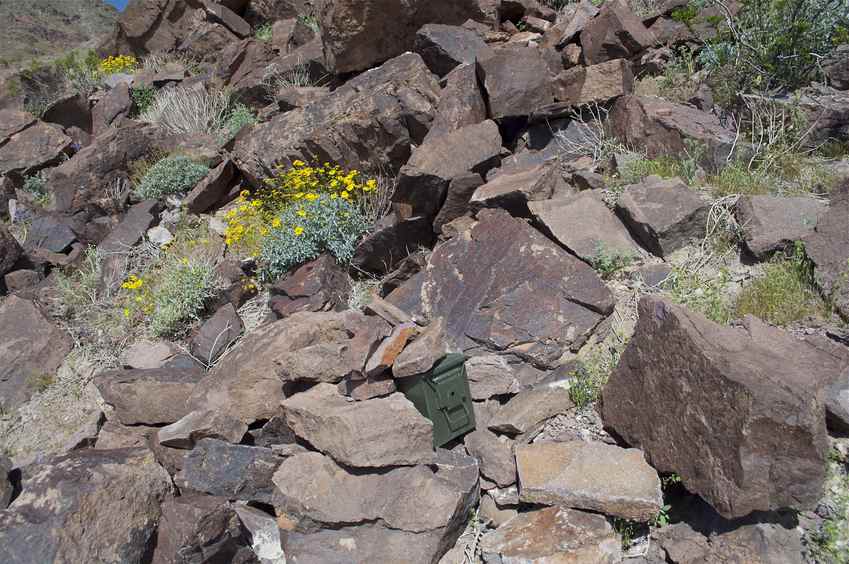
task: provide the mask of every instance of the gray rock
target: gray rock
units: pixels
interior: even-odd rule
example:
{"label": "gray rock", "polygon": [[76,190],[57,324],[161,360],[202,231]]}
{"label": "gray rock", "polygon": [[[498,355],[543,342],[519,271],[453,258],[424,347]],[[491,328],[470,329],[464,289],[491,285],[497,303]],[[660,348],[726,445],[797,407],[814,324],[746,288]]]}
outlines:
{"label": "gray rock", "polygon": [[518,394],[501,407],[491,418],[488,425],[489,429],[501,433],[512,435],[522,434],[534,430],[539,424],[556,415],[565,413],[575,408],[569,397],[568,391],[559,387],[527,390]]}
{"label": "gray rock", "polygon": [[427,463],[433,459],[431,422],[422,416],[402,394],[395,393],[388,397],[355,402],[351,402],[339,393],[334,385],[320,384],[309,390],[286,399],[282,405],[287,424],[297,436],[343,465],[357,467],[379,467]]}
{"label": "gray rock", "polygon": [[286,556],[282,546],[280,531],[276,518],[262,511],[246,506],[236,505],[234,509],[242,524],[250,533],[252,550],[261,564],[287,564]]}
{"label": "gray rock", "polygon": [[513,167],[498,174],[476,190],[470,200],[470,204],[475,210],[484,207],[496,207],[505,209],[515,216],[529,216],[528,209],[530,202],[549,199],[556,193],[566,193],[569,189],[562,177],[557,162],[547,162],[540,164],[535,164]]}
{"label": "gray rock", "polygon": [[49,215],[40,216],[33,220],[26,233],[26,239],[23,246],[27,249],[44,249],[56,253],[61,253],[66,251],[78,238],[67,222],[57,217]]}
{"label": "gray rock", "polygon": [[176,448],[189,449],[193,448],[197,441],[207,438],[219,439],[233,443],[238,443],[244,436],[248,428],[242,421],[228,414],[215,411],[192,411],[176,422],[160,429],[157,436],[159,443],[165,446]]}
{"label": "gray rock", "polygon": [[228,303],[218,309],[214,315],[203,324],[197,334],[190,340],[189,347],[191,352],[197,359],[211,366],[241,334],[244,328],[242,321],[233,305]]}
{"label": "gray rock", "polygon": [[21,246],[4,225],[0,225],[0,275],[5,275],[10,272],[23,253]]}
{"label": "gray rock", "polygon": [[176,354],[177,350],[172,344],[166,341],[157,341],[139,340],[130,345],[122,354],[120,360],[122,366],[126,368],[139,369],[153,369],[162,367],[165,362]]}
{"label": "gray rock", "polygon": [[746,196],[738,200],[735,211],[738,222],[744,230],[745,246],[750,254],[760,260],[765,260],[775,252],[790,251],[795,241],[800,240],[813,232],[820,217],[824,215],[828,209],[828,205],[818,200],[802,197]]}
{"label": "gray rock", "polygon": [[831,301],[838,312],[844,319],[849,319],[849,286],[846,282],[849,277],[849,236],[845,228],[845,220],[849,211],[849,185],[846,185],[833,194],[828,212],[820,217],[813,233],[804,238],[804,242],[807,255],[814,265],[814,273],[815,281],[822,294]]}
{"label": "gray rock", "polygon": [[10,478],[10,474],[13,468],[12,461],[7,457],[3,455],[0,455],[0,510],[4,509],[9,505],[14,491],[14,487]]}
{"label": "gray rock", "polygon": [[481,475],[502,487],[508,487],[516,483],[517,476],[516,463],[513,452],[514,446],[513,440],[506,437],[500,437],[485,429],[480,429],[464,436],[464,443],[469,454],[479,460]]}
{"label": "gray rock", "polygon": [[485,355],[469,358],[465,364],[466,372],[473,401],[486,400],[492,397],[518,393],[522,388],[513,369],[507,362],[504,357],[493,355]]}
{"label": "gray rock", "polygon": [[251,446],[237,445],[211,438],[204,438],[197,442],[194,449],[186,455],[182,471],[175,476],[175,483],[180,489],[232,499],[270,503],[273,487],[271,479],[283,459],[275,455],[270,449]]}
{"label": "gray rock", "polygon": [[106,403],[112,406],[118,419],[125,425],[134,425],[138,424],[153,425],[172,424],[190,412],[186,403],[195,385],[203,376],[202,369],[181,369],[160,368],[140,370],[112,370],[101,373],[94,380],[95,385]]}
{"label": "gray rock", "polygon": [[630,520],[646,522],[656,515],[663,505],[660,480],[654,469],[646,463],[642,452],[636,449],[624,449],[617,446],[579,441],[562,443],[539,443],[516,446],[516,462],[520,486],[520,498],[523,502],[561,506],[594,511]]}
{"label": "gray rock", "polygon": [[492,50],[477,33],[462,27],[428,23],[420,28],[416,33],[414,50],[421,55],[430,70],[438,76],[443,77],[460,64],[474,63],[479,59],[483,59],[492,55]]}

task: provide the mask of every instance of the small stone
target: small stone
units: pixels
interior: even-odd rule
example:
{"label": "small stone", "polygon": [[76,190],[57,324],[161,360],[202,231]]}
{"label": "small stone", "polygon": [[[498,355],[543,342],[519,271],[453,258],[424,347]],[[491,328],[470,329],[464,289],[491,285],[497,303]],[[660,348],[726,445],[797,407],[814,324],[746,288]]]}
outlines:
{"label": "small stone", "polygon": [[165,341],[159,341],[139,340],[130,345],[122,354],[120,358],[121,365],[126,368],[135,369],[154,369],[162,367],[168,359],[172,357],[177,353],[177,349],[170,343]]}
{"label": "small stone", "polygon": [[469,454],[479,460],[481,474],[501,487],[507,487],[516,483],[516,464],[513,453],[513,441],[505,437],[500,437],[485,429],[479,429],[465,436],[464,443]]}
{"label": "small stone", "polygon": [[187,449],[193,448],[196,442],[204,438],[215,438],[234,443],[240,442],[248,430],[248,426],[239,420],[227,414],[214,411],[193,411],[174,423],[158,430],[158,441],[161,445],[174,448]]}
{"label": "small stone", "polygon": [[214,315],[202,325],[197,334],[190,340],[189,347],[193,356],[208,365],[212,365],[241,334],[244,328],[242,321],[233,305],[228,303],[218,309]]}
{"label": "small stone", "polygon": [[551,388],[534,389],[519,393],[500,408],[489,421],[488,428],[494,431],[511,435],[523,434],[536,428],[539,424],[556,415],[566,413],[574,408],[567,391],[561,388],[555,387]]}
{"label": "small stone", "polygon": [[495,528],[502,526],[514,517],[518,515],[518,511],[511,508],[500,509],[494,501],[488,494],[482,496],[479,511],[480,516],[484,522],[490,522]]}
{"label": "small stone", "polygon": [[404,323],[393,328],[392,333],[384,339],[375,352],[371,356],[367,362],[365,371],[368,376],[377,376],[390,369],[398,356],[404,349],[408,342],[417,332],[416,326],[412,323]]}
{"label": "small stone", "polygon": [[146,234],[149,241],[161,247],[166,245],[173,241],[174,237],[172,233],[166,228],[162,226],[156,226],[148,230]]}
{"label": "small stone", "polygon": [[520,385],[513,370],[504,357],[493,355],[485,355],[483,356],[476,356],[468,359],[465,364],[466,373],[469,384],[472,400],[486,400],[492,397],[519,393]]}

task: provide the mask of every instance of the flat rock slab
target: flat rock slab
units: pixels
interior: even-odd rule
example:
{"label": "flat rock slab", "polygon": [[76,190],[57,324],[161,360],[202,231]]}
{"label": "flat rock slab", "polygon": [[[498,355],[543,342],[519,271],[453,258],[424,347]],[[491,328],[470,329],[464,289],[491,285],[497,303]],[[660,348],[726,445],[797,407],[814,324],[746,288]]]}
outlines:
{"label": "flat rock slab", "polygon": [[0,275],[4,275],[10,272],[23,253],[23,250],[21,246],[4,225],[0,225]]}
{"label": "flat rock slab", "polygon": [[510,352],[543,367],[554,367],[564,352],[579,348],[603,318],[613,310],[612,294],[590,267],[560,248],[522,221],[501,210],[482,210],[478,215],[479,221],[467,231],[438,246],[434,251],[422,276],[410,280],[397,295],[403,299],[410,296],[409,311],[422,311],[427,318],[445,317],[447,337],[453,346],[463,350],[481,347],[489,350]]}
{"label": "flat rock slab", "polygon": [[118,419],[125,425],[158,425],[174,423],[189,412],[186,403],[196,384],[205,375],[201,368],[184,369],[158,368],[150,369],[111,370],[99,374],[94,381],[95,385],[106,403],[112,406]]}
{"label": "flat rock slab", "polygon": [[802,197],[746,196],[738,201],[735,211],[738,222],[744,230],[746,249],[757,259],[764,260],[774,253],[792,250],[794,242],[802,239],[813,232],[819,220],[828,210],[828,205],[816,199]]}
{"label": "flat rock slab", "polygon": [[646,522],[656,515],[663,505],[660,480],[655,470],[646,463],[642,452],[637,449],[626,449],[602,443],[592,443],[581,441],[562,443],[539,443],[518,446],[516,450],[516,463],[519,475],[520,489],[520,498],[523,502],[561,506],[594,511],[634,521]]}
{"label": "flat rock slab", "polygon": [[486,400],[492,397],[519,393],[521,385],[514,370],[503,357],[494,355],[484,355],[470,358],[465,362],[465,367],[471,395],[474,401]]}
{"label": "flat rock slab", "polygon": [[596,195],[582,193],[572,197],[528,203],[531,213],[551,234],[556,241],[585,261],[592,261],[602,253],[613,253],[632,256],[639,255],[640,248],[623,224],[607,206]]}
{"label": "flat rock slab", "polygon": [[542,387],[521,392],[512,398],[505,404],[498,409],[488,422],[489,429],[501,433],[512,435],[518,435],[531,431],[544,421],[559,414],[567,413],[575,407],[566,389],[559,387]]}
{"label": "flat rock slab", "polygon": [[475,190],[469,202],[474,209],[479,209],[483,207],[502,208],[508,210],[514,216],[527,216],[530,203],[539,200],[546,200],[552,197],[557,193],[565,192],[568,188],[563,180],[558,165],[552,162],[538,164],[533,164],[511,168],[505,171],[501,171],[487,182]]}
{"label": "flat rock slab", "polygon": [[678,472],[686,489],[700,495],[726,518],[741,517],[752,512],[789,508],[803,510],[815,506],[822,494],[827,449],[824,408],[819,390],[827,380],[839,374],[840,364],[832,355],[748,316],[743,327],[725,327],[660,298],[646,296],[640,301],[638,321],[634,336],[603,391],[603,422],[628,444],[644,450],[650,463],[660,472]]}
{"label": "flat rock slab", "polygon": [[484,122],[487,118],[486,106],[477,77],[477,66],[474,62],[455,67],[444,79],[445,85],[440,94],[435,116],[426,136],[425,141],[456,130],[466,126]]}
{"label": "flat rock slab", "polygon": [[521,513],[495,530],[484,535],[481,540],[481,550],[486,561],[498,561],[517,564],[578,563],[617,564],[622,561],[621,541],[606,518],[600,515],[558,507],[551,507],[543,509]]}
{"label": "flat rock slab", "polygon": [[656,176],[651,176],[638,183],[626,187],[617,204],[617,212],[645,248],[657,256],[664,257],[694,241],[704,237],[709,204],[679,179],[662,179]]}
{"label": "flat rock slab", "polygon": [[536,110],[553,101],[553,91],[551,70],[537,47],[519,46],[497,48],[494,53],[484,60],[479,61],[480,73],[488,98],[488,102],[491,118],[496,120],[530,115]]}
{"label": "flat rock slab", "polygon": [[357,467],[376,467],[419,464],[430,462],[433,458],[432,423],[420,414],[409,400],[397,392],[386,398],[376,398],[352,403],[337,390],[336,386],[320,384],[307,391],[293,396],[282,402],[286,422],[296,435],[341,464]]}
{"label": "flat rock slab", "polygon": [[430,23],[421,27],[416,33],[414,50],[421,55],[430,70],[435,74],[442,77],[459,65],[467,63],[473,63],[477,60],[485,58],[491,55],[492,51],[477,32],[458,26]]}
{"label": "flat rock slab", "polygon": [[0,176],[13,172],[27,175],[59,161],[63,153],[69,149],[72,143],[72,139],[63,133],[62,127],[56,125],[38,122],[17,133],[11,135],[6,143],[0,146]]}
{"label": "flat rock slab", "polygon": [[191,411],[179,420],[160,429],[157,434],[157,440],[161,445],[174,448],[192,449],[198,441],[207,438],[220,439],[232,443],[240,442],[248,430],[248,426],[237,418],[225,412],[208,410]]}

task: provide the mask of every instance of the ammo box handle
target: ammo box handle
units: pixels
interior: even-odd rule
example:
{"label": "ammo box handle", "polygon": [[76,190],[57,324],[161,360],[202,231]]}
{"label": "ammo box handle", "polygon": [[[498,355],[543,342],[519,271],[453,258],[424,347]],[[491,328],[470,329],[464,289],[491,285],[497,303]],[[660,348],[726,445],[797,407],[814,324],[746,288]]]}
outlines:
{"label": "ammo box handle", "polygon": [[[466,405],[462,403],[451,409],[441,408],[452,431],[463,427],[469,423],[469,415]],[[452,418],[452,413],[460,415],[456,418]]]}

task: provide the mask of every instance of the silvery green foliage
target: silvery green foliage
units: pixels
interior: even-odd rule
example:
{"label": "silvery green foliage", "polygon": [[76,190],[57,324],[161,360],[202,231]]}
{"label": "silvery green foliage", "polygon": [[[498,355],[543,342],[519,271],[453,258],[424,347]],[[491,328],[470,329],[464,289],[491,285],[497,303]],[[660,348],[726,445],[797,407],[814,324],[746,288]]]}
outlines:
{"label": "silvery green foliage", "polygon": [[244,104],[238,103],[233,106],[225,122],[222,132],[222,137],[228,140],[235,136],[242,128],[248,125],[252,125],[257,123],[257,119],[251,109]]}
{"label": "silvery green foliage", "polygon": [[153,311],[150,317],[150,329],[156,336],[167,337],[179,335],[185,328],[187,324],[198,319],[208,300],[213,296],[218,279],[211,264],[171,259],[163,268],[161,282],[157,287],[153,299]]}
{"label": "silvery green foliage", "polygon": [[[263,277],[268,280],[274,280],[294,267],[312,259],[326,251],[330,253],[341,263],[348,263],[353,256],[358,240],[369,227],[368,222],[359,207],[340,198],[331,199],[329,195],[321,194],[316,200],[299,202],[284,210],[278,217],[280,221],[279,227],[273,229],[263,242],[260,257],[263,267]],[[300,235],[295,235],[297,227],[304,230]],[[304,216],[299,215],[298,211],[305,212]]]}
{"label": "silvery green foliage", "polygon": [[209,168],[205,165],[197,163],[184,156],[172,156],[161,160],[152,165],[141,181],[136,191],[138,196],[143,199],[157,199],[167,195],[183,193],[192,189],[209,172]]}

